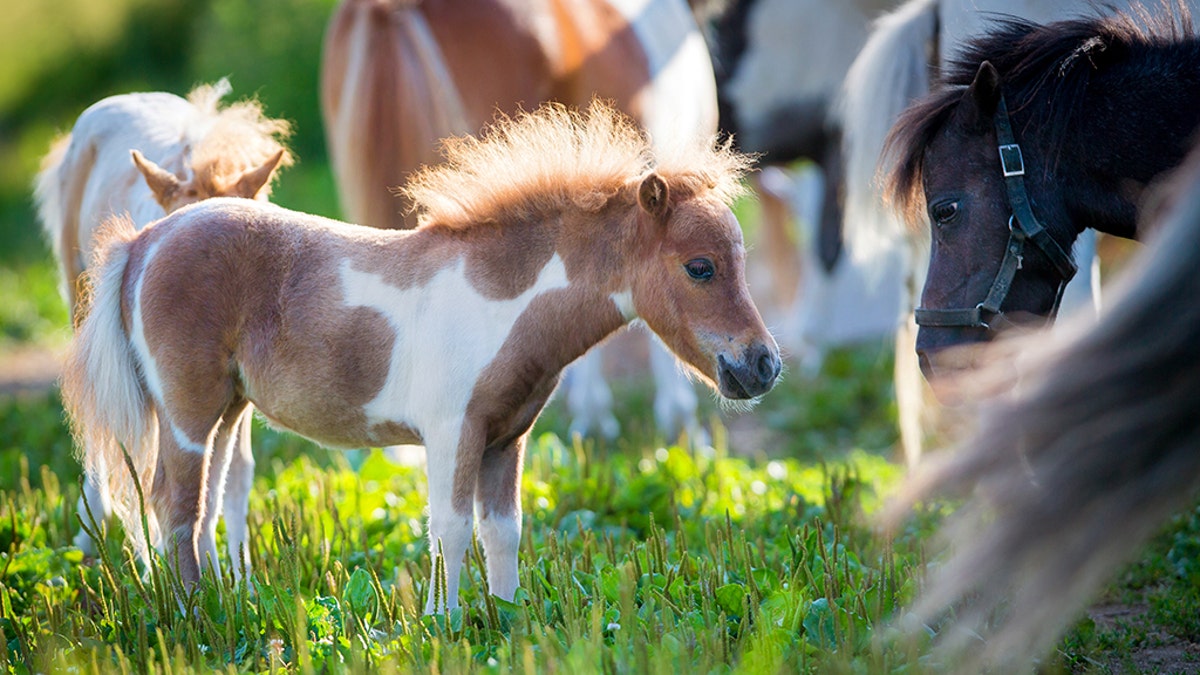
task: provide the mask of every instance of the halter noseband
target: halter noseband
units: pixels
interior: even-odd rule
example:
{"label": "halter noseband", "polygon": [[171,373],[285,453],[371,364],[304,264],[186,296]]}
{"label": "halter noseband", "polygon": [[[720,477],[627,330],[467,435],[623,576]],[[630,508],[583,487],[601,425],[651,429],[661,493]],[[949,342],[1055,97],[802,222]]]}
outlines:
{"label": "halter noseband", "polygon": [[1056,316],[1066,285],[1078,270],[1074,261],[1049,234],[1034,215],[1024,182],[1025,168],[1020,146],[1016,143],[1003,94],[1001,94],[995,122],[1001,166],[1005,180],[1008,201],[1012,213],[1008,223],[1010,235],[1000,268],[985,299],[972,309],[915,309],[915,317],[917,325],[933,327],[955,327],[992,329],[1008,322],[1000,308],[1010,289],[1016,273],[1021,267],[1026,241],[1031,241],[1052,263],[1061,277],[1050,318]]}

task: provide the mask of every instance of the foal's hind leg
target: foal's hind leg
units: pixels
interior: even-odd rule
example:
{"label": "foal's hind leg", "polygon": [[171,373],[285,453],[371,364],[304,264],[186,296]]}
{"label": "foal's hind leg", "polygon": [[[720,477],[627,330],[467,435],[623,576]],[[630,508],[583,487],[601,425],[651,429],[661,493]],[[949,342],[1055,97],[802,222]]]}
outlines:
{"label": "foal's hind leg", "polygon": [[485,451],[481,463],[476,489],[476,501],[479,533],[486,557],[488,585],[492,594],[505,600],[512,601],[519,583],[518,564],[518,552],[521,534],[521,516],[520,487],[526,438],[522,437],[507,446]]}
{"label": "foal's hind leg", "polygon": [[237,427],[237,437],[232,449],[232,454],[226,480],[223,513],[226,531],[227,548],[232,562],[234,578],[239,580],[250,571],[251,561],[248,546],[248,525],[249,497],[253,483],[255,463],[253,457],[251,443],[251,434],[253,407],[247,407]]}
{"label": "foal's hind leg", "polygon": [[158,466],[152,494],[155,514],[158,520],[162,539],[163,552],[170,563],[175,566],[182,581],[188,588],[199,580],[201,559],[199,550],[200,522],[204,514],[204,483],[207,478],[209,449],[207,434],[196,434],[197,439],[178,427],[165,415],[159,415],[159,445]]}
{"label": "foal's hind leg", "polygon": [[94,480],[91,475],[85,475],[82,492],[77,504],[77,513],[86,529],[82,527],[73,540],[74,546],[88,556],[96,556],[98,552],[99,542],[94,541],[86,530],[90,529],[98,534],[106,528],[112,509],[105,484],[107,479],[105,475],[106,469],[101,462],[97,462],[97,467],[101,471]]}
{"label": "foal's hind leg", "polygon": [[215,522],[220,513],[221,497],[236,424],[246,404],[242,403],[227,407],[226,414],[218,418],[215,423],[191,422],[160,415],[158,470],[154,487],[155,510],[164,539],[165,552],[170,562],[175,565],[184,584],[190,586],[198,581],[203,566],[212,565],[219,569],[215,539]]}

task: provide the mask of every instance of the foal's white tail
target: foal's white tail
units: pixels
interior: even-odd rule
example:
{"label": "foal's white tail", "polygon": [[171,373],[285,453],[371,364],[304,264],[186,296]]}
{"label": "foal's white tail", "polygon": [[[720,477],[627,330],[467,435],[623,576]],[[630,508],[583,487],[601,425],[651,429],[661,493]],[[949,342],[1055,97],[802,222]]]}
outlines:
{"label": "foal's white tail", "polygon": [[[62,389],[64,405],[70,417],[78,453],[89,478],[99,484],[106,480],[115,512],[122,520],[129,535],[141,549],[144,543],[137,487],[132,479],[135,473],[144,496],[147,510],[157,458],[157,421],[152,404],[143,384],[136,355],[123,325],[121,306],[122,287],[129,256],[129,247],[137,232],[130,218],[122,216],[108,220],[97,233],[95,251],[85,278],[84,319],[79,326],[64,367]],[[134,469],[132,475],[125,459],[127,452]]]}
{"label": "foal's white tail", "polygon": [[906,235],[905,226],[897,217],[884,210],[876,177],[880,158],[888,132],[901,112],[916,98],[930,90],[931,53],[938,30],[938,0],[910,0],[895,11],[879,18],[868,40],[847,74],[839,104],[844,133],[846,157],[846,203],[844,229],[848,248],[856,258],[868,260],[880,251],[895,245]]}

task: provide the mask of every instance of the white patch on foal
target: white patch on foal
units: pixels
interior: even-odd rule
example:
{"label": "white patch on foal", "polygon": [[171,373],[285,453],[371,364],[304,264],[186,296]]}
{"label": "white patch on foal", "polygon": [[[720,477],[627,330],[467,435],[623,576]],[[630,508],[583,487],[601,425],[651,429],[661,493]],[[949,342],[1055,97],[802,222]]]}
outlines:
{"label": "white patch on foal", "polygon": [[624,321],[628,323],[638,318],[637,312],[634,304],[631,290],[625,290],[623,291],[614,293],[609,296],[612,301],[620,313]]}
{"label": "white patch on foal", "polygon": [[376,398],[363,406],[369,425],[392,421],[421,430],[432,421],[462,416],[479,375],[497,355],[518,319],[535,297],[544,292],[567,287],[568,281],[564,263],[556,253],[540,272],[535,283],[518,296],[508,300],[495,300],[484,297],[467,278],[464,259],[437,272],[425,286],[403,289],[387,284],[380,275],[356,270],[348,259],[341,266],[342,287],[347,305],[374,308],[387,318],[396,335],[386,381]]}

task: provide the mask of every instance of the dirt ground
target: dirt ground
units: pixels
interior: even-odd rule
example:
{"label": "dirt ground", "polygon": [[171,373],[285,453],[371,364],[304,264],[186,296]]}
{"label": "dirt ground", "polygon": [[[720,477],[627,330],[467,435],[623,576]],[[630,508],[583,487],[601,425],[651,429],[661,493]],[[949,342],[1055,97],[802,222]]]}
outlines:
{"label": "dirt ground", "polygon": [[50,349],[43,346],[22,345],[14,348],[0,349],[0,396],[44,392],[53,386],[59,375],[63,354],[61,349]]}
{"label": "dirt ground", "polygon": [[[1108,673],[1200,673],[1200,644],[1185,641],[1160,631],[1148,630],[1143,642],[1124,658],[1115,658],[1101,664]],[[1088,610],[1088,615],[1095,623],[1097,630],[1117,630],[1122,626],[1154,626],[1149,607],[1145,604],[1105,603],[1095,605]]]}

